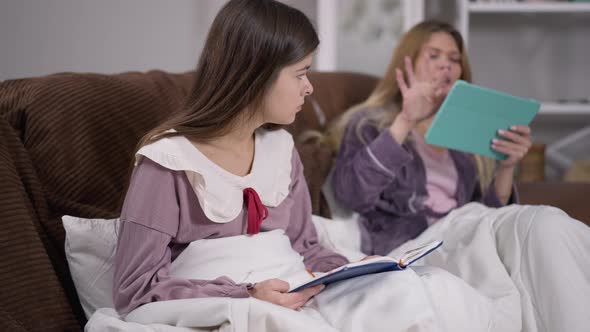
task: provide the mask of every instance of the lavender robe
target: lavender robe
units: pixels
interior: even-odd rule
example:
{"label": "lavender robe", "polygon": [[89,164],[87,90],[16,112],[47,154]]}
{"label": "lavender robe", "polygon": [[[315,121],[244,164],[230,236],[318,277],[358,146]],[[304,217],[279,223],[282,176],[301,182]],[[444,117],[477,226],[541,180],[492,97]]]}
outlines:
{"label": "lavender robe", "polygon": [[[380,131],[366,119],[370,112],[387,112],[382,109],[367,109],[359,112],[352,117],[345,132],[340,149],[332,170],[332,186],[335,197],[342,206],[352,209],[361,215],[361,250],[366,254],[386,255],[405,241],[415,238],[428,227],[427,216],[442,218],[446,213],[437,213],[428,208],[424,203],[428,195],[426,187],[426,173],[423,162],[412,142],[407,140],[402,145],[398,144],[387,129]],[[484,194],[479,186],[475,164],[471,155],[453,150],[449,150],[458,172],[458,181],[456,195],[457,207],[476,200],[490,207],[498,207],[502,206],[492,183]],[[511,202],[517,201],[516,191],[512,191]]]}
{"label": "lavender robe", "polygon": [[[141,305],[155,301],[201,297],[248,297],[248,284],[238,284],[224,275],[214,280],[193,280],[173,278],[169,275],[170,264],[190,242],[201,239],[211,239],[246,234],[247,224],[247,210],[245,206],[235,220],[227,223],[214,223],[205,216],[185,172],[170,170],[144,157],[134,171],[121,215],[122,222],[115,262],[113,297],[116,310],[121,314],[126,314]],[[293,248],[303,256],[305,265],[312,270],[324,272],[347,263],[348,259],[321,246],[311,219],[311,207],[308,189],[303,174],[303,168],[298,153],[293,149],[290,194],[275,208],[268,207],[269,215],[261,224],[261,232],[277,229],[285,230]]]}

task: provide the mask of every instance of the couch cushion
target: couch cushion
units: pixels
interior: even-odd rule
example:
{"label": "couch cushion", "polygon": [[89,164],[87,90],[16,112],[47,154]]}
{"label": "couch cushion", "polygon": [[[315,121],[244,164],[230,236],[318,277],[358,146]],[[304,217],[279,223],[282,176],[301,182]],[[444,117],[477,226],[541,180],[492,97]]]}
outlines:
{"label": "couch cushion", "polygon": [[[0,109],[20,132],[21,137],[46,191],[51,211],[57,214],[86,215],[107,215],[118,211],[120,200],[133,150],[141,136],[174,110],[180,107],[192,80],[192,74],[176,75],[154,71],[146,73],[128,73],[117,75],[83,74],[60,74],[37,78],[4,82]],[[11,96],[6,94],[15,86]]]}
{"label": "couch cushion", "polygon": [[[43,283],[44,292],[54,295],[53,308],[31,306],[30,310],[18,309],[34,317],[41,312],[52,314],[65,325],[56,325],[57,330],[67,328],[67,317],[58,315],[56,310],[65,306],[58,301],[65,291],[80,321],[84,319],[76,297],[64,256],[64,232],[60,217],[65,214],[94,218],[110,218],[119,214],[133,151],[140,137],[175,110],[180,109],[194,78],[194,73],[176,74],[153,71],[146,73],[126,73],[114,75],[64,73],[42,77],[5,81],[0,84],[0,116],[7,125],[7,132],[20,148],[18,157],[20,161],[31,166],[13,180],[25,181],[22,197],[34,198],[33,204],[20,204],[26,208],[19,212],[15,210],[11,211],[19,216],[22,223],[34,219],[37,235],[29,246],[45,245],[45,252],[14,251],[14,260],[20,263],[23,271],[28,269],[39,270],[32,265],[38,264],[40,255],[49,256],[55,272],[48,271],[19,275],[23,284],[36,283],[40,274],[50,279],[57,277],[64,289],[48,281]],[[33,298],[29,294],[36,291],[30,288],[24,288],[18,294],[14,293],[13,300],[24,304]],[[21,223],[19,232],[10,234],[11,238],[31,238],[32,233],[24,233],[27,225]],[[7,242],[9,235],[3,233],[0,242]],[[28,188],[33,183],[39,187]]]}
{"label": "couch cushion", "polygon": [[[114,75],[65,73],[36,78],[8,81],[2,83],[0,95],[0,114],[10,122],[18,133],[34,166],[48,203],[50,219],[60,218],[64,214],[87,217],[108,218],[118,215],[131,163],[132,153],[140,137],[173,111],[181,106],[193,80],[194,73],[170,74],[159,71],[146,73],[133,72]],[[64,233],[60,222],[44,225],[56,247],[63,249]]]}

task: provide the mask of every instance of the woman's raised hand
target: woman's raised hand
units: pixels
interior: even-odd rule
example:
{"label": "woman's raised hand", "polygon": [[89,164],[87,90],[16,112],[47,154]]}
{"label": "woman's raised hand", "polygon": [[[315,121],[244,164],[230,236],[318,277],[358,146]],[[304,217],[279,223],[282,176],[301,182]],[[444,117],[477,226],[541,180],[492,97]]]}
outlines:
{"label": "woman's raised hand", "polygon": [[[431,116],[440,105],[444,98],[443,89],[439,87],[439,83],[435,75],[430,75],[425,79],[418,79],[415,74],[412,62],[409,56],[404,57],[407,82],[401,69],[396,68],[396,77],[403,99],[402,109],[400,114],[411,126],[415,126],[419,122]],[[428,70],[430,66],[426,65],[424,70]]]}
{"label": "woman's raised hand", "polygon": [[319,293],[325,286],[323,285],[318,285],[313,287],[309,287],[297,292],[287,293],[289,289],[289,284],[283,280],[277,279],[269,279],[256,284],[253,289],[250,290],[250,295],[258,299],[296,310],[303,306],[308,300]]}

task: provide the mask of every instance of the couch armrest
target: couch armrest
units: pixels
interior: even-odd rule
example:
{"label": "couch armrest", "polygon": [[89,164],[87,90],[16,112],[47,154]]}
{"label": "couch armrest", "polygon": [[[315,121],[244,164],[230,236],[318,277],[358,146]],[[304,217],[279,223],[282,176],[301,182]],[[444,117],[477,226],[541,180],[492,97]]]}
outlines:
{"label": "couch armrest", "polygon": [[518,184],[520,199],[522,204],[534,204],[549,205],[557,207],[563,210],[572,217],[590,225],[590,204],[587,203],[590,196],[590,183],[578,182],[523,182]]}
{"label": "couch armrest", "polygon": [[0,330],[3,331],[25,332],[28,330],[21,324],[13,318],[12,318],[10,314],[4,310],[0,309]]}
{"label": "couch armrest", "polygon": [[48,254],[46,239],[41,221],[49,218],[41,187],[29,158],[17,134],[8,123],[4,117],[0,117],[0,207],[0,271],[0,321],[0,330],[5,331],[77,330],[81,327],[74,314]]}

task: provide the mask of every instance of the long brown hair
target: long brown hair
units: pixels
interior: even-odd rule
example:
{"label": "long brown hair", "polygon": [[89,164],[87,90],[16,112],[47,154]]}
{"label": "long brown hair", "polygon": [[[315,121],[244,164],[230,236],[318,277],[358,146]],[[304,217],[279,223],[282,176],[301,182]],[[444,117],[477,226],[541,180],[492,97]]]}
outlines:
{"label": "long brown hair", "polygon": [[317,48],[319,41],[317,34],[308,18],[298,10],[273,0],[230,0],[218,13],[209,31],[196,71],[196,79],[184,107],[172,117],[146,134],[140,141],[138,148],[162,138],[182,135],[194,140],[208,140],[225,135],[233,129],[239,121],[252,117],[261,107],[263,98],[269,89],[276,80],[281,69],[303,59]]}
{"label": "long brown hair", "polygon": [[[448,23],[435,20],[428,20],[417,24],[402,36],[392,56],[386,72],[371,94],[363,103],[353,106],[344,113],[330,126],[324,139],[334,152],[338,151],[345,131],[349,121],[355,113],[368,108],[384,108],[390,110],[389,112],[371,112],[355,129],[358,134],[362,126],[369,124],[374,125],[380,130],[391,125],[395,117],[401,109],[403,98],[397,82],[395,69],[400,68],[405,74],[404,56],[410,56],[414,65],[423,46],[430,38],[433,33],[442,32],[449,34],[455,41],[461,56],[460,62],[462,70],[460,79],[471,82],[472,78],[470,65],[462,36],[458,30]],[[491,159],[476,155],[474,157],[478,172],[481,190],[485,190],[491,181],[494,169],[494,163]]]}

